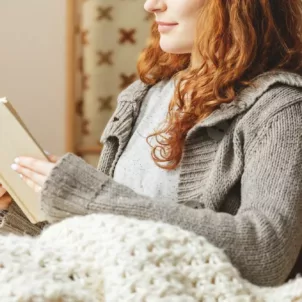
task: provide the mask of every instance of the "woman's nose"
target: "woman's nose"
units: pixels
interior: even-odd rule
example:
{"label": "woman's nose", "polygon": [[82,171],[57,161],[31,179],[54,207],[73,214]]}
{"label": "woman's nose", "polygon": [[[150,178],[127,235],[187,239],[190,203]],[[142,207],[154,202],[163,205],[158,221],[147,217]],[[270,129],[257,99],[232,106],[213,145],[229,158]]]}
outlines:
{"label": "woman's nose", "polygon": [[146,0],[144,6],[144,8],[147,12],[151,13],[160,12],[166,10],[167,6],[166,7],[165,1],[161,0]]}

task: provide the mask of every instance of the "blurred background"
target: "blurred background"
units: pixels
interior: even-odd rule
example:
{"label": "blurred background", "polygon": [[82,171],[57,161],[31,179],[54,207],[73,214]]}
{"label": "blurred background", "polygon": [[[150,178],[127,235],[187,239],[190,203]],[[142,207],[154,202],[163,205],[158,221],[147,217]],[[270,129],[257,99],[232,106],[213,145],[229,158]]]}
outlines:
{"label": "blurred background", "polygon": [[67,152],[72,152],[82,157],[89,163],[96,167],[101,150],[100,137],[107,122],[115,109],[117,95],[130,84],[137,79],[136,66],[138,55],[145,46],[149,33],[151,18],[143,9],[144,2],[139,0],[0,0],[0,38],[1,44],[0,67],[0,97],[6,96],[12,103],[31,132],[44,149],[60,156]]}

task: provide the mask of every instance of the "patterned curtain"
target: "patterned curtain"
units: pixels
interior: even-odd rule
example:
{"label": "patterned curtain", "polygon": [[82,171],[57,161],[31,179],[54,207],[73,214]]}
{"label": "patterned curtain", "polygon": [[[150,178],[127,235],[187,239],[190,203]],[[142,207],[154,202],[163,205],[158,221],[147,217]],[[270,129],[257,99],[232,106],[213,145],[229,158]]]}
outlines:
{"label": "patterned curtain", "polygon": [[77,66],[76,79],[76,106],[75,153],[82,157],[89,163],[96,167],[101,149],[100,136],[115,108],[118,94],[130,84],[137,79],[136,66],[138,56],[147,43],[152,16],[143,10],[143,1],[139,0],[75,0],[77,4],[76,11],[77,26],[75,31],[76,39],[76,61]]}

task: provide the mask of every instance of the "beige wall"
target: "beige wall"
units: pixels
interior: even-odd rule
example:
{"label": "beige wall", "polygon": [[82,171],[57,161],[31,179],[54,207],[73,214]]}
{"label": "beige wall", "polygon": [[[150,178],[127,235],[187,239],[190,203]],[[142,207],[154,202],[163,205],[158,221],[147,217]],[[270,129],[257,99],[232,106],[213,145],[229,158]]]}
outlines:
{"label": "beige wall", "polygon": [[34,136],[46,150],[59,155],[65,152],[65,69],[65,29],[66,1],[62,0],[0,0],[0,97],[5,96],[10,99]]}

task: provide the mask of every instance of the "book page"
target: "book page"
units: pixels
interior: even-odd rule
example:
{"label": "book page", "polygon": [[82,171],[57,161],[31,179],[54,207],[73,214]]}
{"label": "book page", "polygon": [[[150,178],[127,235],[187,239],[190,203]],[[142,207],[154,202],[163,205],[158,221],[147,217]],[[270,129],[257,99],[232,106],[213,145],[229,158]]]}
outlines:
{"label": "book page", "polygon": [[45,217],[41,209],[39,202],[39,193],[36,192],[25,183],[19,176],[17,172],[13,171],[10,167],[16,157],[21,156],[27,156],[48,161],[48,157],[30,133],[12,105],[5,97],[0,100],[0,182],[6,187],[8,192],[24,213],[29,220],[33,223],[44,221]]}

